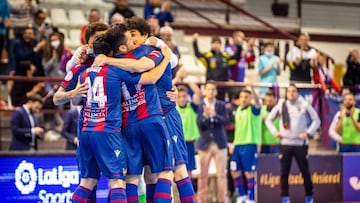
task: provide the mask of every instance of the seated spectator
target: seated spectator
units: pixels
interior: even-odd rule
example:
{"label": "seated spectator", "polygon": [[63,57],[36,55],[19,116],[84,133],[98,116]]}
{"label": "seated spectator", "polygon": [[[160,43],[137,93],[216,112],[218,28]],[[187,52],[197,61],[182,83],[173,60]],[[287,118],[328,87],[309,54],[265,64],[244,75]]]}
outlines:
{"label": "seated spectator", "polygon": [[119,13],[115,13],[114,16],[113,14],[110,20],[110,24],[112,25],[124,23],[125,20],[123,16]]}
{"label": "seated spectator", "polygon": [[[113,15],[117,13],[121,14],[124,18],[130,18],[134,16],[136,16],[135,15],[134,11],[130,8],[128,6],[128,0],[118,0],[114,3],[114,7],[109,13],[109,19],[111,19],[112,19]],[[113,23],[109,20],[109,24],[111,24]]]}
{"label": "seated spectator", "polygon": [[174,54],[178,56],[179,59],[180,57],[180,52],[177,45],[176,44],[175,40],[172,37],[173,33],[173,29],[169,26],[164,26],[160,28],[160,37],[166,44],[171,50]]}
{"label": "seated spectator", "polygon": [[170,23],[174,21],[173,16],[170,11],[170,6],[171,2],[170,1],[166,1],[162,4],[161,5],[161,0],[149,0],[149,2],[145,5],[144,10],[144,18],[147,19],[151,16],[156,16],[156,17],[159,21],[160,28],[161,27],[165,25],[169,25],[167,24]]}
{"label": "seated spectator", "polygon": [[[350,49],[350,51],[346,61],[347,65],[347,69],[345,75],[343,79],[343,85],[351,88],[357,86],[360,88],[358,85],[360,85],[360,59],[359,50],[356,50]],[[351,91],[354,92],[353,88]]]}
{"label": "seated spectator", "polygon": [[86,44],[85,37],[85,32],[88,26],[96,22],[100,22],[101,20],[101,14],[100,10],[96,9],[97,8],[93,8],[89,10],[87,15],[88,19],[88,24],[83,25],[80,29],[80,40],[82,44]]}
{"label": "seated spectator", "polygon": [[317,54],[317,55],[312,62],[314,67],[313,77],[314,81],[315,84],[319,84],[321,85],[321,89],[325,92],[329,86],[330,87],[332,88],[338,93],[342,92],[341,91],[341,89],[339,86],[335,81],[330,74],[327,65],[326,67],[326,63],[327,57],[321,52]]}
{"label": "seated spectator", "polygon": [[[274,54],[275,48],[273,44],[271,43],[266,43],[264,49],[264,54],[263,54],[259,57],[258,66],[259,73],[260,77],[260,82],[265,83],[269,83],[273,84],[277,83],[277,77],[280,73],[280,68],[281,62],[279,57],[275,55]],[[260,96],[263,97],[268,90],[268,88],[260,88],[259,91]]]}
{"label": "seated spectator", "polygon": [[82,106],[77,106],[75,105],[65,113],[63,120],[64,121],[62,130],[61,134],[67,141],[66,146],[66,150],[76,150],[78,142],[77,134],[78,132],[78,120],[81,107]]}
{"label": "seated spectator", "polygon": [[[18,81],[14,81],[14,83],[10,93],[12,105],[15,106],[20,106],[26,102],[27,98],[38,94],[43,94],[45,84],[44,82],[26,81],[20,81],[16,80]],[[20,68],[26,72],[26,76],[29,78],[33,77],[36,70],[35,64],[34,66],[31,62],[32,61],[23,61],[19,63]]]}
{"label": "seated spectator", "polygon": [[11,122],[12,138],[9,150],[28,150],[33,149],[37,150],[37,140],[43,136],[44,129],[38,126],[38,120],[36,115],[42,107],[43,102],[41,97],[37,95],[33,96],[28,98],[27,101],[12,114]]}
{"label": "seated spectator", "polygon": [[45,75],[45,76],[54,77],[62,77],[64,76],[66,71],[66,67],[65,67],[67,62],[72,56],[71,50],[66,48],[65,49],[63,35],[57,32],[53,32],[49,37],[46,42],[43,53],[42,64],[44,69]]}

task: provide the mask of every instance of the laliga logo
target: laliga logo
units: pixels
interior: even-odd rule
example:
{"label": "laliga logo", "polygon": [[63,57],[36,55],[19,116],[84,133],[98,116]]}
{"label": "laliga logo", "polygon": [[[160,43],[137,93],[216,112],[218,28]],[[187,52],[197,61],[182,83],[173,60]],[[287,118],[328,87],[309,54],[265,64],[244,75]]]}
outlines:
{"label": "laliga logo", "polygon": [[352,177],[350,177],[349,182],[352,188],[357,191],[358,190],[360,190],[360,181],[358,177],[354,176]]}
{"label": "laliga logo", "polygon": [[24,195],[29,194],[33,192],[36,186],[37,179],[37,175],[33,164],[31,163],[27,163],[27,162],[23,160],[19,165],[16,170],[15,173],[15,185],[18,190]]}

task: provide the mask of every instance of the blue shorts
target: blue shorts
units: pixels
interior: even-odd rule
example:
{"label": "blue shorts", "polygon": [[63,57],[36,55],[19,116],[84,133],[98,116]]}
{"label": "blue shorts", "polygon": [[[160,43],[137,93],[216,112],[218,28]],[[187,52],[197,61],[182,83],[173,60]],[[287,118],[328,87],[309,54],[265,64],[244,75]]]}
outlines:
{"label": "blue shorts", "polygon": [[360,152],[360,144],[340,144],[339,151],[340,152]]}
{"label": "blue shorts", "polygon": [[188,171],[191,171],[196,169],[195,152],[195,145],[194,141],[189,141],[191,142],[186,142],[187,147],[188,159],[186,166]]}
{"label": "blue shorts", "polygon": [[185,142],[183,130],[181,118],[179,113],[175,108],[164,114],[165,118],[165,122],[168,129],[171,140],[173,147],[173,151],[175,162],[175,166],[186,164],[188,160],[188,156],[186,142]]}
{"label": "blue shorts", "polygon": [[255,144],[246,144],[244,145],[235,145],[234,151],[231,158],[230,169],[233,171],[239,171],[252,172],[256,170],[258,157],[257,156],[257,145]]}
{"label": "blue shorts", "polygon": [[141,120],[128,126],[123,129],[126,141],[126,146],[128,165],[128,175],[141,175],[143,170],[143,165],[150,165],[151,171],[152,173],[156,173],[164,171],[172,170],[174,169],[173,158],[173,154],[172,147],[167,128],[164,120],[161,115],[156,115]]}
{"label": "blue shorts", "polygon": [[261,145],[261,153],[264,154],[278,154],[280,151],[280,145],[276,144],[272,145]]}
{"label": "blue shorts", "polygon": [[81,178],[90,178],[99,179],[100,175],[100,171],[107,179],[120,179],[125,180],[126,173],[127,167],[125,146],[125,142],[123,136],[119,133],[97,132],[82,131],[79,137],[78,156]]}

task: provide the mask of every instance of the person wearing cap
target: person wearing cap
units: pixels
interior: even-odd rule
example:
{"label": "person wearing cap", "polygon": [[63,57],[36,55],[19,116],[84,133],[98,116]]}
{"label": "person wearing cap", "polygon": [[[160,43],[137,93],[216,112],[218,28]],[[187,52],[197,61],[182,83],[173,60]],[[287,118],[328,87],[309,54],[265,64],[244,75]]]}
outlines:
{"label": "person wearing cap", "polygon": [[[241,56],[241,51],[242,49],[240,44],[236,45],[238,46],[237,51],[234,55],[230,55],[225,52],[221,51],[221,39],[216,36],[212,38],[211,43],[211,50],[202,54],[199,50],[197,41],[200,34],[196,33],[193,36],[193,47],[195,55],[198,59],[202,62],[206,69],[206,81],[210,80],[219,81],[228,81],[229,79],[228,71],[228,67],[237,63]],[[225,100],[225,94],[227,90],[224,88],[218,88],[218,94],[217,98],[221,100]]]}

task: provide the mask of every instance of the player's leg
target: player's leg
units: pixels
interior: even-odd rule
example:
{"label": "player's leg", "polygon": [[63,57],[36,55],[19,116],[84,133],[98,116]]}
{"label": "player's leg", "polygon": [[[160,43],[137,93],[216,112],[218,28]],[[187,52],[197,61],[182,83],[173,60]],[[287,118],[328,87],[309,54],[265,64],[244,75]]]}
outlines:
{"label": "player's leg", "polygon": [[242,175],[243,166],[242,166],[240,157],[241,155],[240,150],[241,150],[239,145],[236,145],[233,152],[231,159],[230,165],[231,173],[233,180],[234,186],[236,189],[238,193],[237,203],[243,203],[247,198],[244,185],[244,178]]}
{"label": "player's leg", "polygon": [[227,176],[226,178],[227,170],[227,150],[226,148],[222,149],[218,149],[216,145],[216,148],[214,154],[215,154],[214,159],[216,168],[216,172],[217,192],[217,201],[220,202],[226,202],[227,196]]}
{"label": "player's leg", "polygon": [[313,188],[313,184],[311,180],[311,176],[309,168],[308,159],[307,160],[308,154],[308,146],[295,146],[294,153],[295,159],[297,162],[299,168],[304,179],[304,183],[305,191],[307,199],[307,202],[312,202]]}
{"label": "player's leg", "polygon": [[205,150],[198,150],[198,153],[200,165],[200,172],[198,178],[198,183],[197,198],[197,202],[202,203],[206,203],[208,187],[208,179],[209,177],[208,172],[212,156],[213,156],[211,151],[209,150],[203,151]]}
{"label": "player's leg", "polygon": [[282,202],[286,203],[289,202],[290,202],[289,197],[289,186],[288,179],[291,167],[292,158],[293,156],[293,151],[292,146],[280,146],[280,155],[279,153],[280,163],[281,173],[280,177],[281,185],[281,190]]}
{"label": "player's leg", "polygon": [[139,202],[138,193],[139,177],[140,179],[139,175],[127,175],[126,178],[126,186],[127,202],[130,203],[135,203]]}
{"label": "player's leg", "polygon": [[247,203],[251,203],[255,202],[255,184],[256,186],[255,177],[255,173],[257,166],[257,156],[258,158],[257,151],[257,145],[253,144],[248,144],[243,146],[244,148],[241,160],[242,160],[243,170],[244,172],[245,170],[246,181],[247,179],[248,198]]}
{"label": "player's leg", "polygon": [[190,178],[186,167],[186,163],[188,163],[188,152],[186,143],[184,137],[181,119],[180,115],[176,109],[174,109],[169,112],[165,114],[165,122],[169,132],[170,137],[172,142],[175,161],[174,179],[179,193],[181,203],[193,203],[195,200],[195,194],[192,183],[191,178]]}
{"label": "player's leg", "polygon": [[157,181],[158,177],[158,174],[154,173],[151,172],[151,169],[149,165],[145,165],[147,166],[144,166],[144,178],[146,185],[146,198],[147,202],[153,202],[154,198],[154,195]]}

